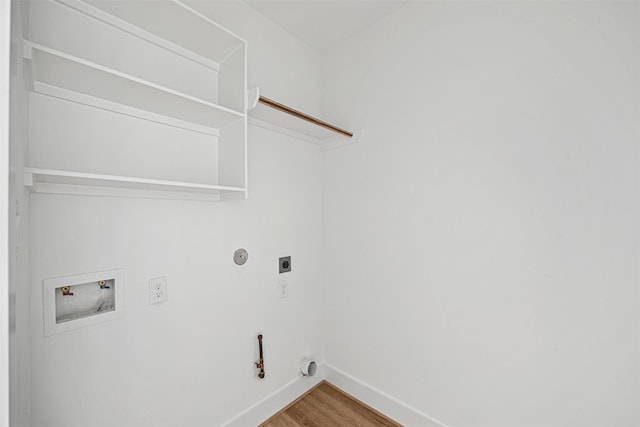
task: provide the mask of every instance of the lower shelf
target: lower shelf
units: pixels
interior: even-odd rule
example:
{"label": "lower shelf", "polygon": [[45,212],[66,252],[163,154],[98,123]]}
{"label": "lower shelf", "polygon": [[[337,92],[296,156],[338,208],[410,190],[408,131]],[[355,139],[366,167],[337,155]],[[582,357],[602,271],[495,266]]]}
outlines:
{"label": "lower shelf", "polygon": [[25,186],[31,187],[34,192],[45,193],[124,197],[216,201],[232,199],[243,199],[246,195],[246,188],[203,184],[106,175],[25,167],[24,172],[24,178]]}

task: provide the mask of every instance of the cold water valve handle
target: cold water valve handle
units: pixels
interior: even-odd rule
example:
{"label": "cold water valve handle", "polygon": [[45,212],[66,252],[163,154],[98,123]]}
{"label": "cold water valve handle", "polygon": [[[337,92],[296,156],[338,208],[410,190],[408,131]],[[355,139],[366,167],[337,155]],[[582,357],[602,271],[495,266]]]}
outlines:
{"label": "cold water valve handle", "polygon": [[263,337],[261,333],[259,336],[258,334],[259,350],[259,359],[260,360],[255,363],[257,369],[259,369],[258,377],[262,380],[265,376],[264,365],[263,351],[262,340]]}

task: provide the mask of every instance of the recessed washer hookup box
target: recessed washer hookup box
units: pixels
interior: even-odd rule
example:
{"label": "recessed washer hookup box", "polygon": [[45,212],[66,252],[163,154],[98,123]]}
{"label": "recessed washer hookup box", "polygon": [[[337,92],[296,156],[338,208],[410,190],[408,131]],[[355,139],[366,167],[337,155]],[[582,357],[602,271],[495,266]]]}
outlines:
{"label": "recessed washer hookup box", "polygon": [[123,302],[123,269],[112,270],[47,279],[43,280],[44,324],[45,337],[51,335],[115,319],[121,317],[124,311]]}

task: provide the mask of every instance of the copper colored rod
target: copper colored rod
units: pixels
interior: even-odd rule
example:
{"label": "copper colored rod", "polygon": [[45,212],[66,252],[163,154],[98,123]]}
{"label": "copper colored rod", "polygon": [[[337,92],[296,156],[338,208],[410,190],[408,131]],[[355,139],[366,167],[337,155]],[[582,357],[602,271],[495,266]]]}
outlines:
{"label": "copper colored rod", "polygon": [[334,132],[338,133],[350,138],[353,137],[353,133],[347,131],[332,125],[328,123],[294,109],[262,96],[259,96],[259,102],[264,104],[272,108],[276,109],[293,116],[312,123],[327,129]]}

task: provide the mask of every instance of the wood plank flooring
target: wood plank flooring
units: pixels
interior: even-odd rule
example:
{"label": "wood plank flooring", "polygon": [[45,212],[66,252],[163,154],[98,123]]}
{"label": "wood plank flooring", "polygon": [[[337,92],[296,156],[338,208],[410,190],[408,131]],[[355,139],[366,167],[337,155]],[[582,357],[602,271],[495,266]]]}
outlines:
{"label": "wood plank flooring", "polygon": [[402,426],[327,382],[323,381],[262,424],[260,427],[330,427],[334,426],[367,427],[402,427]]}

